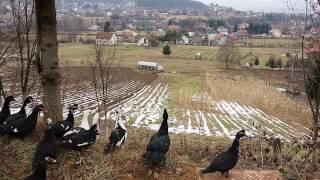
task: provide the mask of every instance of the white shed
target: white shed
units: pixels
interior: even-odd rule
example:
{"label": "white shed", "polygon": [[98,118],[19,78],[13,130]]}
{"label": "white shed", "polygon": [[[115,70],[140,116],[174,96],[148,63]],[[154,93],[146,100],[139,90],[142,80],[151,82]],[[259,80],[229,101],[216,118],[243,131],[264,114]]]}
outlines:
{"label": "white shed", "polygon": [[137,45],[140,46],[149,46],[149,40],[147,38],[143,37],[139,39]]}
{"label": "white shed", "polygon": [[137,64],[138,69],[145,70],[155,71],[159,72],[163,72],[164,68],[160,64],[153,62],[141,61],[140,60]]}

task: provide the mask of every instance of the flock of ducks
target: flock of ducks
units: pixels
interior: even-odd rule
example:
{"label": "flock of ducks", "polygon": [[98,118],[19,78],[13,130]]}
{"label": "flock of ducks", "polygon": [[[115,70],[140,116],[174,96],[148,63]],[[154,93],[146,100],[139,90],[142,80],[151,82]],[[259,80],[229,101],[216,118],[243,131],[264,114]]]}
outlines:
{"label": "flock of ducks", "polygon": [[[24,179],[29,180],[46,180],[46,172],[47,162],[56,162],[58,148],[65,148],[75,150],[80,150],[95,143],[98,135],[99,135],[99,130],[97,122],[92,125],[90,129],[85,129],[81,127],[74,127],[74,114],[79,105],[75,104],[69,107],[69,113],[66,119],[53,124],[49,118],[48,122],[48,126],[43,137],[37,146],[33,159],[32,166],[34,170],[32,174]],[[25,99],[19,112],[12,114],[10,112],[10,103],[15,100],[13,96],[8,96],[5,99],[0,115],[0,136],[7,135],[11,137],[24,137],[32,132],[36,127],[38,115],[41,111],[45,111],[44,105],[38,105],[34,107],[31,114],[27,116],[25,108],[34,101],[32,97],[28,97]],[[163,116],[163,120],[158,132],[153,135],[150,140],[143,157],[146,162],[154,166],[162,166],[166,161],[166,155],[170,147],[170,139],[168,129],[168,113],[166,109],[164,109]],[[242,137],[246,136],[245,131],[241,130],[236,136],[232,144],[228,150],[220,154],[213,160],[209,166],[200,171],[203,174],[218,172],[227,177],[230,170],[235,167],[238,161],[240,141]],[[116,109],[117,118],[115,126],[109,137],[109,142],[105,145],[104,150],[106,154],[111,153],[114,149],[122,146],[125,142],[127,138],[127,130],[124,124],[125,117],[121,108]]]}

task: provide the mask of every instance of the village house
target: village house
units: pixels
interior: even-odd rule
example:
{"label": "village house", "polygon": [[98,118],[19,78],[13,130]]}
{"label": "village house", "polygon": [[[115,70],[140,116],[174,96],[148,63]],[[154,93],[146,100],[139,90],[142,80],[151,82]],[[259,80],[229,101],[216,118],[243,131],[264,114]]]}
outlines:
{"label": "village house", "polygon": [[239,30],[233,34],[237,35],[240,39],[245,39],[249,37],[249,34],[247,30]]}
{"label": "village house", "polygon": [[279,29],[273,29],[268,32],[274,37],[277,38],[281,38],[282,36],[282,31]]}
{"label": "village house", "polygon": [[141,37],[138,41],[137,44],[138,46],[142,46],[147,47],[149,46],[149,39],[145,37]]}
{"label": "village house", "polygon": [[248,30],[246,29],[250,26],[249,25],[248,23],[240,23],[242,24],[238,24],[238,27],[239,31],[246,30]]}
{"label": "village house", "polygon": [[89,31],[95,32],[103,30],[102,29],[102,27],[97,25],[93,25],[89,27],[88,30]]}
{"label": "village house", "polygon": [[126,29],[122,31],[118,31],[117,30],[116,35],[118,39],[118,41],[132,43],[135,41],[138,34],[138,33],[130,29]]}
{"label": "village house", "polygon": [[171,24],[173,25],[168,25],[167,28],[167,30],[172,31],[174,31],[179,32],[180,30],[180,26],[175,24]]}
{"label": "village house", "polygon": [[313,27],[310,29],[310,33],[313,35],[319,35],[320,33],[320,28]]}
{"label": "village house", "polygon": [[118,40],[116,35],[114,33],[108,32],[98,32],[96,36],[96,44],[99,45],[113,45],[117,44]]}
{"label": "village house", "polygon": [[218,34],[220,35],[215,36],[213,40],[209,40],[209,42],[208,42],[210,46],[221,46],[225,45],[230,41],[234,42],[235,41],[239,40],[239,37],[235,35],[232,34],[228,35],[222,34]]}
{"label": "village house", "polygon": [[226,35],[230,34],[229,33],[228,29],[222,26],[221,26],[217,28],[217,31],[222,34]]}
{"label": "village house", "polygon": [[189,45],[190,44],[190,40],[189,36],[185,35],[184,34],[181,38],[181,39],[180,43],[185,45]]}

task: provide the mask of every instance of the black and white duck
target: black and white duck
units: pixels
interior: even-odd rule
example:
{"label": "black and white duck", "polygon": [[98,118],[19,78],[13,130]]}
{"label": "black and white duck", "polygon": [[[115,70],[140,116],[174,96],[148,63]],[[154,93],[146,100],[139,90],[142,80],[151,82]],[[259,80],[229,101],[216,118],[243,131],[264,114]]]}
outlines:
{"label": "black and white duck", "polygon": [[0,125],[9,117],[11,113],[10,108],[10,104],[13,100],[14,102],[14,98],[13,96],[9,96],[5,98],[4,103],[1,110],[0,115]]}
{"label": "black and white duck", "polygon": [[27,110],[26,109],[28,105],[29,104],[33,102],[34,102],[33,98],[30,96],[25,99],[19,112],[15,113],[11,115],[8,118],[7,117],[3,123],[4,124],[6,124],[17,120],[22,118],[26,118],[27,114]]}
{"label": "black and white duck", "polygon": [[64,121],[59,121],[54,124],[51,128],[57,138],[62,138],[65,133],[72,128],[73,128],[74,124],[74,114],[77,109],[78,109],[78,105],[76,104],[75,104],[70,107],[69,108],[69,113],[67,117]]}
{"label": "black and white duck", "polygon": [[116,110],[117,117],[115,127],[111,134],[109,138],[109,142],[105,147],[105,152],[108,154],[113,148],[120,147],[124,144],[127,138],[127,130],[124,124],[125,117],[122,113],[122,109],[120,108]]}
{"label": "black and white duck", "polygon": [[27,117],[22,118],[14,120],[15,121],[9,121],[8,123],[0,125],[0,134],[3,135],[8,134],[6,135],[17,136],[24,136],[32,132],[35,128],[37,123],[38,117],[40,112],[44,110],[44,106],[42,105],[37,105],[33,110],[31,114]]}
{"label": "black and white duck", "polygon": [[245,131],[246,130],[242,130],[237,133],[235,138],[230,148],[226,151],[220,154],[212,161],[210,165],[201,171],[202,174],[212,173],[216,172],[220,172],[221,173],[227,177],[228,177],[228,172],[235,167],[238,161],[239,155],[240,139],[245,136],[246,136]]}
{"label": "black and white duck", "polygon": [[99,133],[98,124],[93,124],[89,130],[83,129],[85,128],[78,127],[70,129],[67,133],[65,133],[63,137],[62,146],[65,147],[76,150],[78,150],[84,147],[87,147],[95,143],[98,135],[99,135]]}

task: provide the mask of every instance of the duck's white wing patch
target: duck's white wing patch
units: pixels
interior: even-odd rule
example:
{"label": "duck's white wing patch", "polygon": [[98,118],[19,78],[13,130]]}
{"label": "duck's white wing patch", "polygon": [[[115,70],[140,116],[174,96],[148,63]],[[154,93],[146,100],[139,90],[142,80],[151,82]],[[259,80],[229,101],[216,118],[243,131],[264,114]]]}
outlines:
{"label": "duck's white wing patch", "polygon": [[63,135],[66,136],[71,134],[75,134],[73,133],[77,134],[81,131],[78,129],[74,129],[72,130],[67,132]]}
{"label": "duck's white wing patch", "polygon": [[16,128],[14,129],[13,130],[14,133],[18,133],[18,129]]}
{"label": "duck's white wing patch", "polygon": [[89,144],[89,142],[84,142],[86,143],[79,144],[77,145],[78,147],[85,146]]}

